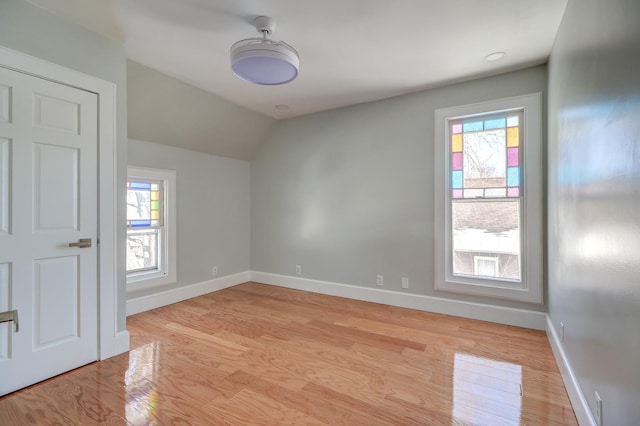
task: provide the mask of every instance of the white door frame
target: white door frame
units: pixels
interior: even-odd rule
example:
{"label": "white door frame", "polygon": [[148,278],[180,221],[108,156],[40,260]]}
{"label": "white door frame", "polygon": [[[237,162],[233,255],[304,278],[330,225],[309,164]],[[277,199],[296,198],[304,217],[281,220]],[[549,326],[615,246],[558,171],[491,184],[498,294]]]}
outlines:
{"label": "white door frame", "polygon": [[116,84],[16,51],[0,46],[0,66],[48,80],[96,93],[98,97],[98,114],[99,118],[98,141],[98,164],[99,168],[98,183],[98,281],[98,299],[96,308],[98,313],[98,359],[102,360],[129,350],[129,334],[126,330],[118,331],[117,280],[118,239],[117,212],[116,149],[116,103]]}

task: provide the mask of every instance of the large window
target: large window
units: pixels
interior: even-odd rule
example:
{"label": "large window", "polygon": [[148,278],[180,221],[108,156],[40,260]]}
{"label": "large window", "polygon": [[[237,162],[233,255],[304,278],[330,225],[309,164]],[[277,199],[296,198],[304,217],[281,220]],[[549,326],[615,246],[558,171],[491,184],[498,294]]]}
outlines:
{"label": "large window", "polygon": [[436,227],[436,289],[542,303],[542,217],[541,150],[542,140],[540,95],[529,95],[498,101],[440,110],[436,112],[435,166],[437,181],[435,206],[436,221],[445,225]]}
{"label": "large window", "polygon": [[162,170],[138,168],[129,168],[127,183],[127,247],[126,254],[127,286],[129,291],[141,289],[176,282],[175,239],[175,172]]}

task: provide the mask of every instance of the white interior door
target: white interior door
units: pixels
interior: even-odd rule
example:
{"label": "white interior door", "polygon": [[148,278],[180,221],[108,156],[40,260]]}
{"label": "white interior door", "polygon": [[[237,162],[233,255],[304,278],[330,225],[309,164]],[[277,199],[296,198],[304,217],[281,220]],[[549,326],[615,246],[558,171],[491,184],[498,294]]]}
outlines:
{"label": "white interior door", "polygon": [[[13,322],[0,323],[0,396],[93,361],[97,359],[97,144],[98,126],[97,95],[84,91],[0,67],[0,312],[17,310],[20,330],[16,333]],[[91,238],[91,247],[70,247],[69,243]]]}

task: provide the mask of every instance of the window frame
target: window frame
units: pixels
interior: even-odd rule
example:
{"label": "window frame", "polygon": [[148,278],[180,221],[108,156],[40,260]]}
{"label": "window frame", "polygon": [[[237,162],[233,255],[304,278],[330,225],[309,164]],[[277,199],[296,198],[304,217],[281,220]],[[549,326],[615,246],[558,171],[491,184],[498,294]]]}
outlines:
{"label": "window frame", "polygon": [[[159,270],[130,272],[125,271],[127,283],[127,292],[143,290],[177,282],[176,237],[176,171],[139,167],[127,167],[127,181],[134,179],[162,181],[163,201],[162,210],[163,218],[162,225],[158,227],[158,236],[160,247],[158,254]],[[127,228],[127,236],[129,231],[140,231],[149,228]]]}
{"label": "window frame", "polygon": [[[435,188],[434,215],[436,225],[434,230],[435,246],[435,289],[438,290],[539,304],[543,304],[543,182],[542,178],[543,148],[542,93],[536,93],[478,103],[435,110],[435,128],[434,157]],[[521,136],[523,148],[521,156],[521,187],[522,195],[520,212],[521,218],[521,279],[519,283],[502,279],[478,278],[453,274],[452,231],[451,202],[450,121],[522,110]]]}

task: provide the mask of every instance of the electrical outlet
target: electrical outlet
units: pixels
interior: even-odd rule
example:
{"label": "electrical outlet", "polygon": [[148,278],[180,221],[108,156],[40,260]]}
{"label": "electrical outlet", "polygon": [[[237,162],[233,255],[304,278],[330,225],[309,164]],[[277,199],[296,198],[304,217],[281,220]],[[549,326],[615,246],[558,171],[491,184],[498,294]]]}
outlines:
{"label": "electrical outlet", "polygon": [[377,275],[377,285],[379,286],[383,286],[383,275]]}
{"label": "electrical outlet", "polygon": [[603,417],[602,404],[602,400],[600,396],[596,390],[595,395],[595,412],[596,422],[597,426],[603,426]]}
{"label": "electrical outlet", "polygon": [[212,276],[217,276],[218,274],[218,268],[217,266],[213,266],[212,269]]}
{"label": "electrical outlet", "polygon": [[564,342],[564,326],[563,322],[560,322],[560,338],[561,342]]}
{"label": "electrical outlet", "polygon": [[302,274],[301,273],[301,265],[296,265],[295,269],[295,273],[298,275]]}
{"label": "electrical outlet", "polygon": [[408,289],[409,287],[409,279],[404,277],[402,279],[402,283],[401,285],[403,289]]}

